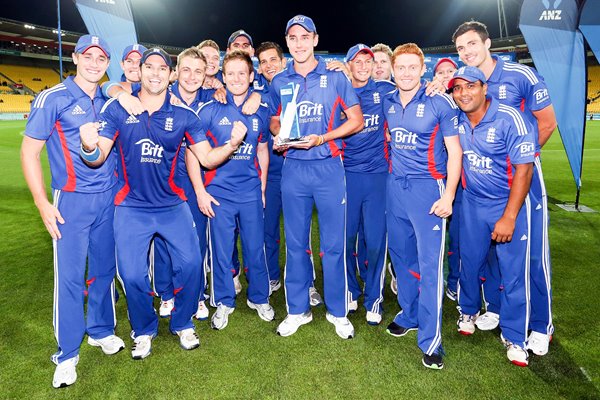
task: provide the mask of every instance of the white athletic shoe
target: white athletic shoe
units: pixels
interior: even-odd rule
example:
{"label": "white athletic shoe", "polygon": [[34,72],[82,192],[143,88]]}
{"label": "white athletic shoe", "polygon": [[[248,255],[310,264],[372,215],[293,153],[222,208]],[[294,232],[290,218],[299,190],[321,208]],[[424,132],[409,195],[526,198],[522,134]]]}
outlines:
{"label": "white athletic shoe", "polygon": [[277,329],[277,334],[284,337],[290,336],[297,332],[300,326],[310,323],[313,319],[312,314],[309,310],[305,314],[288,314],[286,318],[280,323]]}
{"label": "white athletic shoe", "polygon": [[321,305],[323,302],[321,295],[318,292],[315,287],[310,287],[309,290],[310,305],[311,307],[315,307]]}
{"label": "white athletic shoe", "polygon": [[357,311],[358,309],[358,303],[355,299],[354,301],[350,301],[348,304],[348,311],[349,313],[353,313]]}
{"label": "white athletic shoe", "polygon": [[394,275],[391,262],[389,262],[387,267],[391,278],[390,284],[390,288],[392,292],[396,295],[398,294],[397,285],[397,280]]}
{"label": "white athletic shoe", "polygon": [[273,321],[275,315],[275,311],[269,303],[260,304],[256,304],[247,299],[247,304],[250,309],[256,310],[260,318],[265,321],[269,322]]}
{"label": "white athletic shoe", "polygon": [[378,325],[381,323],[382,319],[382,315],[380,314],[368,311],[366,314],[366,319],[368,324],[371,325]]}
{"label": "white athletic shoe", "polygon": [[100,339],[93,339],[92,337],[88,337],[88,344],[95,347],[101,347],[104,354],[111,355],[115,354],[124,349],[125,345],[122,339],[115,335],[111,335]]}
{"label": "white athletic shoe", "polygon": [[326,314],[326,319],[335,326],[336,334],[343,339],[350,339],[354,337],[354,328],[351,322],[345,317],[336,317],[328,312]]}
{"label": "white athletic shoe", "polygon": [[504,338],[501,333],[501,340],[503,344],[507,350],[507,357],[511,362],[513,364],[522,367],[528,367],[528,354],[527,350],[522,347],[515,344]]}
{"label": "white athletic shoe", "polygon": [[272,293],[280,289],[281,287],[281,281],[279,280],[271,280],[270,283],[270,289]]}
{"label": "white athletic shoe", "polygon": [[134,338],[134,342],[132,348],[132,358],[138,360],[144,359],[151,354],[152,340],[154,336],[148,335],[140,335]]}
{"label": "white athletic shoe", "polygon": [[69,359],[62,362],[57,365],[55,371],[52,384],[54,388],[61,388],[69,386],[73,384],[77,380],[76,366],[80,357],[78,355],[74,357]]}
{"label": "white athletic shoe", "polygon": [[202,301],[199,301],[197,310],[195,316],[196,319],[203,321],[208,319],[209,315],[209,311],[205,304],[205,301],[201,300]]}
{"label": "white athletic shoe", "polygon": [[445,293],[447,298],[452,301],[456,301],[457,297],[457,292],[447,287]]}
{"label": "white athletic shoe", "polygon": [[161,301],[161,304],[159,310],[159,314],[161,318],[166,318],[170,316],[172,311],[174,307],[174,298],[172,298],[166,301]]}
{"label": "white athletic shoe", "polygon": [[230,307],[220,304],[219,304],[211,320],[211,327],[216,330],[221,330],[225,328],[228,324],[228,316],[234,312],[235,308]]}
{"label": "white athletic shoe", "polygon": [[479,313],[472,315],[463,314],[461,313],[457,322],[457,328],[459,333],[463,335],[472,335],[475,331],[475,321],[477,320]]}
{"label": "white athletic shoe", "polygon": [[179,336],[180,342],[180,346],[185,350],[192,350],[200,346],[200,342],[198,337],[193,328],[188,328],[183,330],[174,332]]}
{"label": "white athletic shoe", "polygon": [[475,324],[477,328],[483,331],[487,331],[495,329],[499,324],[499,315],[495,313],[491,312],[486,312],[477,318]]}
{"label": "white athletic shoe", "polygon": [[550,336],[546,334],[540,333],[532,330],[528,338],[527,345],[527,349],[532,351],[535,354],[539,356],[543,356],[547,354],[549,348]]}
{"label": "white athletic shoe", "polygon": [[233,277],[234,286],[236,295],[242,292],[242,286],[240,281],[239,274],[238,275]]}

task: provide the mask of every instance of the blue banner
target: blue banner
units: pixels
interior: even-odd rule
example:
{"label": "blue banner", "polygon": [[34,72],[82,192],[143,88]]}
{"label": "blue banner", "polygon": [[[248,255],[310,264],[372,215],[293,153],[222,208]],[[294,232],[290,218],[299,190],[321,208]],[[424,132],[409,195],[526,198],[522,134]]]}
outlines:
{"label": "blue banner", "polygon": [[111,62],[108,71],[108,75],[111,80],[121,81],[122,71],[120,63],[123,50],[128,46],[137,43],[137,37],[129,0],[113,0],[100,2],[96,0],[75,0],[76,5],[88,30],[89,33],[100,37],[107,41],[110,47],[111,53]]}
{"label": "blue banner", "polygon": [[583,34],[598,61],[600,62],[600,2],[596,0],[587,0],[584,5],[581,12],[579,29]]}
{"label": "blue banner", "polygon": [[537,70],[545,79],[555,110],[559,131],[565,148],[577,189],[581,189],[581,174],[586,102],[586,68],[583,35],[577,30],[579,17],[579,8],[576,0],[524,0],[521,11],[519,26],[527,44]]}

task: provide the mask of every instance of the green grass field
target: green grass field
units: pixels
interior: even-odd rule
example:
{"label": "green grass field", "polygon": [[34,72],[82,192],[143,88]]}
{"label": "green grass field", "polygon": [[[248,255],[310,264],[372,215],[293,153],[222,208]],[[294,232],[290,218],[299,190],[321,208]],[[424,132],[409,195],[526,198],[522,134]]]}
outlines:
{"label": "green grass field", "polygon": [[[0,293],[2,297],[2,323],[0,327],[0,399],[114,399],[223,398],[246,399],[264,398],[357,399],[365,398],[390,399],[511,399],[600,398],[600,319],[596,318],[600,283],[600,214],[567,213],[554,205],[550,205],[555,324],[556,332],[547,357],[530,357],[530,368],[520,368],[510,364],[496,332],[478,332],[470,337],[462,337],[455,330],[457,312],[453,303],[445,302],[443,323],[443,343],[447,354],[443,371],[426,370],[421,364],[421,353],[416,344],[416,333],[397,339],[385,334],[385,328],[399,309],[387,285],[383,324],[377,327],[367,326],[363,309],[350,317],[356,328],[356,337],[348,342],[339,339],[325,317],[324,307],[314,309],[314,321],[300,329],[296,335],[284,339],[275,334],[276,325],[285,315],[284,293],[280,289],[271,299],[277,313],[276,322],[266,323],[245,305],[245,295],[240,296],[237,308],[224,332],[210,330],[208,322],[196,322],[202,347],[190,352],[181,351],[177,339],[169,334],[167,320],[160,320],[159,336],[153,341],[153,355],[142,361],[132,361],[129,350],[131,345],[124,296],[117,305],[118,319],[117,334],[124,338],[128,348],[115,356],[105,356],[97,349],[82,343],[77,382],[69,388],[56,390],[51,387],[54,365],[49,360],[56,347],[52,330],[53,267],[51,241],[32,202],[20,169],[19,152],[24,122],[1,122],[0,127],[0,238]],[[560,139],[557,133],[544,149],[544,173],[551,202],[574,202],[575,188]],[[581,203],[600,211],[600,122],[590,122],[587,131]],[[317,286],[323,284],[319,276]]]}

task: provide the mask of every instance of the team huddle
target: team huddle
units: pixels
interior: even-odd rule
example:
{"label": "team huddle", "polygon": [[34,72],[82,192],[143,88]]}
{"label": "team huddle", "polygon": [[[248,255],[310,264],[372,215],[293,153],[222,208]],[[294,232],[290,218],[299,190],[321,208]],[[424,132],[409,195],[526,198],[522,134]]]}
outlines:
{"label": "team huddle", "polygon": [[[78,40],[73,56],[78,74],[39,94],[33,103],[21,150],[23,172],[43,221],[53,239],[55,287],[53,324],[58,350],[51,358],[57,364],[52,386],[59,388],[75,383],[80,344],[87,333],[89,345],[100,347],[105,354],[116,354],[126,345],[115,333],[116,276],[122,285],[132,331],[132,358],[141,359],[150,356],[160,317],[170,317],[169,328],[186,351],[200,345],[192,319],[209,320],[213,329],[224,330],[237,306],[242,269],[247,279],[247,306],[268,323],[276,318],[269,296],[284,286],[287,315],[275,330],[279,336],[291,336],[314,318],[310,308],[325,303],[327,320],[341,339],[354,338],[354,327],[347,315],[357,310],[361,296],[368,325],[381,325],[387,258],[399,309],[385,332],[399,338],[416,329],[424,367],[440,370],[444,365],[441,329],[443,293],[459,307],[457,331],[465,335],[498,327],[510,362],[527,367],[529,354],[546,355],[553,332],[551,298],[547,203],[539,153],[557,124],[544,81],[534,69],[493,56],[486,26],[474,20],[460,25],[452,38],[464,67],[445,57],[436,63],[432,83],[421,80],[426,70],[423,51],[413,42],[395,47],[358,44],[349,49],[344,62],[326,63],[313,52],[319,38],[313,19],[298,14],[287,23],[284,36],[292,59],[286,63],[280,45],[268,41],[255,48],[250,35],[242,30],[232,33],[220,67],[219,46],[210,39],[180,53],[175,66],[165,51],[132,43],[122,54],[123,81],[100,84],[112,55],[104,39],[88,34]],[[310,226],[314,206],[318,215],[323,298],[316,289]],[[290,87],[296,88],[296,122],[302,141],[279,140],[290,124],[286,110]],[[53,203],[47,199],[39,155],[46,144],[52,177]],[[280,217],[285,231],[285,263],[283,277],[279,263]],[[443,269],[447,229],[450,237],[448,256],[449,274],[445,280]],[[236,243],[240,238],[243,261],[240,265]],[[157,313],[152,302],[157,295],[162,299]],[[258,71],[253,68],[252,56],[258,57]]]}

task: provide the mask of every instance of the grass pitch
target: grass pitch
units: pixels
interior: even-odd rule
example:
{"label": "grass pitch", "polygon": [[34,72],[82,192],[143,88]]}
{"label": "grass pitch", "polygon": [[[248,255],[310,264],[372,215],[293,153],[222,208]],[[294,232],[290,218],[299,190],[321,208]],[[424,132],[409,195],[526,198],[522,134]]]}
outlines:
{"label": "grass pitch", "polygon": [[[568,213],[550,204],[555,324],[556,330],[549,354],[544,357],[531,356],[529,368],[518,368],[509,363],[496,332],[478,332],[471,337],[460,337],[455,328],[457,312],[452,302],[444,304],[443,341],[446,354],[444,371],[433,371],[423,368],[414,332],[400,339],[385,334],[385,328],[398,310],[393,294],[386,285],[385,313],[381,327],[367,326],[363,309],[350,317],[355,326],[356,337],[348,342],[339,339],[325,317],[324,307],[313,309],[314,321],[286,339],[275,335],[276,326],[285,315],[284,293],[280,289],[271,299],[277,313],[276,322],[266,323],[245,305],[245,294],[239,295],[237,308],[224,331],[212,331],[207,322],[195,322],[201,341],[200,349],[189,352],[180,349],[177,338],[169,334],[167,320],[160,320],[159,335],[153,342],[153,354],[144,361],[132,361],[125,299],[123,295],[117,306],[118,319],[117,334],[126,340],[127,350],[113,356],[106,356],[98,349],[82,343],[77,382],[69,388],[57,390],[50,387],[54,366],[49,359],[56,347],[52,331],[52,302],[53,278],[51,241],[43,226],[20,171],[19,150],[24,122],[0,122],[0,236],[0,288],[3,320],[0,326],[0,399],[9,399],[104,399],[233,398],[238,399],[273,398],[333,398],[508,399],[600,398],[600,321],[596,318],[600,279],[600,214]],[[555,134],[543,151],[544,172],[551,203],[574,202],[575,187],[559,136]],[[600,122],[588,122],[584,162],[582,204],[600,211]],[[46,158],[44,154],[45,171],[49,182]],[[318,276],[317,287],[323,283]]]}

